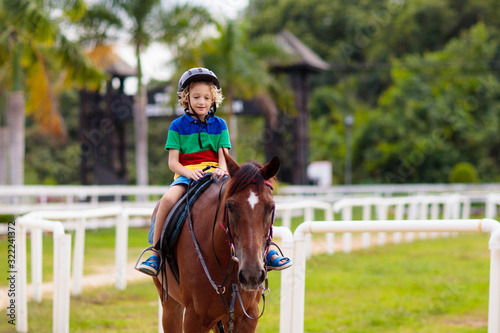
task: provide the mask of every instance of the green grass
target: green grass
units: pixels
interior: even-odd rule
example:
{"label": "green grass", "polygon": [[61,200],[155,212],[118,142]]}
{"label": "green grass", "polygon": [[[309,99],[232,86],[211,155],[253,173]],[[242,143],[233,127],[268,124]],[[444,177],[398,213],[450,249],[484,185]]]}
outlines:
{"label": "green grass", "polygon": [[[488,297],[489,265],[488,234],[464,234],[457,237],[443,238],[396,245],[390,244],[348,254],[337,253],[332,256],[320,255],[312,257],[307,263],[305,318],[305,332],[311,332],[383,333],[390,332],[404,333],[415,332],[427,333],[440,332],[447,333],[486,332]],[[84,289],[82,296],[71,298],[70,332],[157,332],[157,297],[155,287],[151,281],[136,283],[129,283],[125,291],[117,291],[110,287],[94,289]],[[100,262],[102,252],[113,257],[114,233],[112,229],[86,233],[86,265],[91,266]],[[279,273],[271,272],[270,277],[271,294],[267,298],[266,310],[258,325],[258,332],[279,332]],[[30,332],[50,332],[52,325],[52,301],[46,298],[41,304],[30,302],[28,311]],[[147,229],[130,229],[130,255],[135,258],[144,245]]]}

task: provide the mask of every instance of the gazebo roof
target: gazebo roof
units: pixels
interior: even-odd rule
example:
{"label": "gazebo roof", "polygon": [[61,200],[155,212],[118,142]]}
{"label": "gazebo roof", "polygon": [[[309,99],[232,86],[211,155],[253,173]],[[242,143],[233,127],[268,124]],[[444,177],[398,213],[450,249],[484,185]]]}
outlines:
{"label": "gazebo roof", "polygon": [[137,72],[135,68],[132,67],[123,60],[119,55],[115,53],[112,46],[108,45],[98,45],[95,49],[88,54],[94,64],[98,67],[104,70],[110,74],[114,77],[121,77],[136,76]]}
{"label": "gazebo roof", "polygon": [[114,61],[110,62],[106,68],[105,67],[106,72],[110,73],[111,75],[121,77],[134,76],[138,75],[136,69],[127,64],[122,58],[117,55]]}
{"label": "gazebo roof", "polygon": [[303,68],[314,71],[324,71],[328,70],[330,66],[308,47],[295,36],[287,30],[284,29],[277,34],[277,43],[290,55],[290,59],[285,63],[279,64],[275,67],[284,69],[289,68]]}

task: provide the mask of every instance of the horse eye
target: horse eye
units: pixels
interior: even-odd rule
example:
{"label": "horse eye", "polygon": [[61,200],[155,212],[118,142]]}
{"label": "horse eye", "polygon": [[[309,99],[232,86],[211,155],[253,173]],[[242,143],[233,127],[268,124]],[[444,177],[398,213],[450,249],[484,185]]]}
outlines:
{"label": "horse eye", "polygon": [[233,211],[234,213],[235,206],[233,202],[227,202],[226,205],[227,210],[232,213]]}
{"label": "horse eye", "polygon": [[268,204],[266,208],[268,212],[269,214],[270,212],[270,214],[274,212],[275,208],[275,204],[273,202],[272,204]]}

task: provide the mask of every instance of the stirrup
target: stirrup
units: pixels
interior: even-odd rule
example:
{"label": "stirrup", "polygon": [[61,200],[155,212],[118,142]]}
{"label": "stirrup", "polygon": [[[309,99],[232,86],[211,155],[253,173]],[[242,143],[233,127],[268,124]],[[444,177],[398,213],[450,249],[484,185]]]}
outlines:
{"label": "stirrup", "polygon": [[[280,247],[275,243],[271,241],[270,241],[269,245],[267,249],[266,255],[264,259],[266,270],[267,271],[274,271],[272,270],[280,271],[288,268],[292,266],[292,262],[290,258],[285,256],[282,251]],[[271,251],[275,253],[274,254],[278,255],[278,258],[274,259],[274,261],[272,262],[268,260],[268,257],[271,252]],[[285,264],[272,266],[270,264],[277,260],[279,259],[279,262],[280,261],[284,259],[288,260],[284,263]],[[280,254],[273,249],[271,249],[271,245],[275,246],[278,250]]]}
{"label": "stirrup", "polygon": [[161,252],[156,249],[154,245],[151,245],[142,251],[134,267],[136,270],[144,274],[144,272],[139,269],[138,266],[141,261],[141,259],[143,255],[146,251],[150,251],[155,252],[158,256],[159,260],[158,271],[159,272],[162,266],[163,262],[163,260]]}
{"label": "stirrup", "polygon": [[284,255],[281,249],[275,242],[271,241],[269,243],[268,250],[269,252],[269,247],[270,249],[271,245],[276,247],[278,250],[281,256],[284,257]]}

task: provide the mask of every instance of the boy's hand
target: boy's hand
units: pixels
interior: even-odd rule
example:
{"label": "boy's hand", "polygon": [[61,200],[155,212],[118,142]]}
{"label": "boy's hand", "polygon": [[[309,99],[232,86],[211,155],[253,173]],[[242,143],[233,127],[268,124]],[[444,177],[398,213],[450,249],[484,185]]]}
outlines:
{"label": "boy's hand", "polygon": [[226,174],[227,176],[227,172],[221,168],[217,168],[219,167],[215,168],[213,172],[213,176],[215,176],[217,178],[221,178],[225,176]]}
{"label": "boy's hand", "polygon": [[188,176],[188,178],[196,181],[200,180],[205,174],[205,172],[201,169],[197,169],[195,170],[191,170]]}

